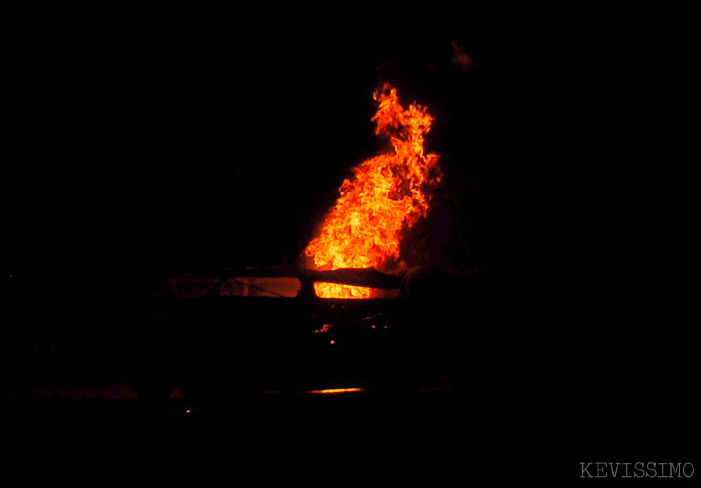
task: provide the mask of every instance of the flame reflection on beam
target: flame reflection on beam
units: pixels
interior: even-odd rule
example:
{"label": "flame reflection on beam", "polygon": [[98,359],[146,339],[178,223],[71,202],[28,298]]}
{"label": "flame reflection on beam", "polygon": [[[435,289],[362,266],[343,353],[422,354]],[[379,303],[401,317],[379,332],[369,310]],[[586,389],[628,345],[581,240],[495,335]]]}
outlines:
{"label": "flame reflection on beam", "polygon": [[363,388],[335,388],[331,389],[309,390],[303,393],[309,394],[320,395],[333,394],[350,393],[361,392],[366,390]]}
{"label": "flame reflection on beam", "polygon": [[[307,390],[301,391],[300,394],[307,395],[328,395],[348,393],[355,393],[364,392],[367,390],[364,388],[329,388],[331,389]],[[276,395],[284,393],[278,390],[267,390],[265,391],[260,391],[259,394],[270,395]]]}

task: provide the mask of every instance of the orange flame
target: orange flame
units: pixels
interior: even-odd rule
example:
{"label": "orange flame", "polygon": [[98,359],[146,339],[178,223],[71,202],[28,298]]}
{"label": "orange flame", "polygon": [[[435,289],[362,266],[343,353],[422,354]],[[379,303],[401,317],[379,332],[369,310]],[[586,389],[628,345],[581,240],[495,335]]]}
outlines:
{"label": "orange flame", "polygon": [[[354,169],[355,178],[345,180],[340,188],[341,196],[324,222],[319,236],[312,240],[304,252],[313,259],[315,269],[362,268],[373,267],[382,271],[396,264],[399,258],[401,230],[411,227],[428,212],[428,196],[424,193],[428,184],[437,183],[438,177],[429,178],[429,173],[438,161],[438,154],[424,154],[424,136],[430,129],[433,117],[428,114],[426,107],[411,104],[407,110],[400,106],[396,89],[386,84],[373,95],[379,104],[379,108],[372,120],[377,122],[376,134],[386,134],[390,136],[394,152],[369,159]],[[315,283],[316,295],[326,298],[371,298],[370,288],[327,283]]]}

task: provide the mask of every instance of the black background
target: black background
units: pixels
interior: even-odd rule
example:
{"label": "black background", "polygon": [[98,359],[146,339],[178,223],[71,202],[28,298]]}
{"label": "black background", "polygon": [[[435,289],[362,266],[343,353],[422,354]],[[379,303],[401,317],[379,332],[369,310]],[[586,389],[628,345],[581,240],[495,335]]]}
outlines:
{"label": "black background", "polygon": [[[235,29],[207,17],[197,20],[162,14],[124,23],[105,16],[79,25],[52,23],[13,36],[15,68],[11,70],[13,113],[10,137],[16,149],[6,167],[10,254],[15,267],[45,267],[67,279],[103,269],[117,289],[127,289],[136,276],[254,264],[294,264],[302,261],[303,251],[338,196],[338,187],[363,160],[391,149],[387,140],[374,135],[374,91],[387,81],[398,88],[402,104],[426,104],[436,121],[427,139],[427,151],[440,154],[444,182],[435,190],[432,215],[417,226],[401,254],[407,264],[462,270],[487,264],[492,247],[488,244],[492,189],[496,154],[512,143],[503,142],[504,96],[486,30],[391,31],[359,32],[355,29],[317,26],[305,28],[281,21],[250,29]],[[470,55],[470,63],[457,63],[454,58],[460,52]]]}
{"label": "black background", "polygon": [[[692,392],[695,351],[688,305],[693,302],[693,262],[686,253],[694,220],[687,217],[694,195],[684,144],[690,130],[678,122],[691,112],[687,95],[689,30],[672,20],[606,12],[562,13],[550,22],[533,12],[525,17],[475,14],[461,17],[458,30],[441,23],[423,31],[411,23],[377,30],[378,20],[364,27],[281,16],[274,22],[238,11],[223,18],[168,12],[82,16],[66,21],[33,14],[8,36],[8,147],[3,168],[5,267],[22,281],[25,297],[71,310],[76,302],[93,311],[143,293],[155,279],[174,272],[253,264],[295,263],[354,165],[388,148],[374,133],[372,92],[385,80],[396,85],[402,102],[426,104],[436,119],[426,150],[440,154],[445,181],[435,192],[431,216],[419,225],[403,256],[412,264],[457,270],[485,266],[494,278],[493,300],[494,322],[509,332],[504,345],[517,415],[511,420],[529,440],[547,431],[549,452],[563,444],[576,454],[566,460],[578,474],[578,461],[647,461],[649,457],[690,453],[682,447],[694,431]],[[469,68],[453,62],[455,40],[475,62]],[[511,460],[529,449],[523,440]]]}

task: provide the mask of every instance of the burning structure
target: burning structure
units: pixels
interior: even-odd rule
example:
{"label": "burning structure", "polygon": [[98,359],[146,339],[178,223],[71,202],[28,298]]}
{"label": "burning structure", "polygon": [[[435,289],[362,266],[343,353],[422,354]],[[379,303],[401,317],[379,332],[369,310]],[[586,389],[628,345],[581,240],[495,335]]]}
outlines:
{"label": "burning structure", "polygon": [[[377,122],[376,135],[389,135],[394,151],[371,158],[354,168],[355,177],[344,181],[340,189],[341,196],[323,223],[320,235],[312,240],[305,250],[306,255],[312,258],[316,270],[333,270],[341,268],[375,268],[384,272],[390,272],[400,266],[400,242],[403,230],[411,227],[421,218],[426,216],[429,207],[427,189],[441,180],[437,168],[438,154],[424,154],[424,135],[429,132],[433,118],[422,105],[412,104],[406,110],[399,102],[397,89],[387,84],[373,94],[380,107],[372,120]],[[315,292],[321,298],[371,298],[373,292],[368,288],[341,284],[315,283]]]}

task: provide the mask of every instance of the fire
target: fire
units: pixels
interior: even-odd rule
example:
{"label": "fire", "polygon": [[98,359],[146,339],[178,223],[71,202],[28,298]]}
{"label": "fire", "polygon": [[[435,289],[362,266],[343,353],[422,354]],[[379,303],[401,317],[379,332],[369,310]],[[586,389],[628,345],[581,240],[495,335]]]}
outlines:
{"label": "fire", "polygon": [[[372,120],[377,122],[376,135],[389,135],[395,152],[374,157],[354,168],[355,177],[344,181],[340,189],[341,196],[324,222],[319,236],[312,240],[304,252],[312,258],[315,268],[325,270],[343,268],[374,268],[384,271],[396,265],[399,259],[401,233],[403,229],[412,227],[421,217],[425,217],[429,208],[426,188],[439,180],[431,170],[438,162],[438,154],[424,154],[424,136],[430,129],[433,119],[424,106],[411,104],[407,110],[400,105],[396,89],[386,84],[373,95],[380,107]],[[362,287],[327,283],[315,283],[315,290],[318,296],[326,298],[371,298],[371,289]]]}

